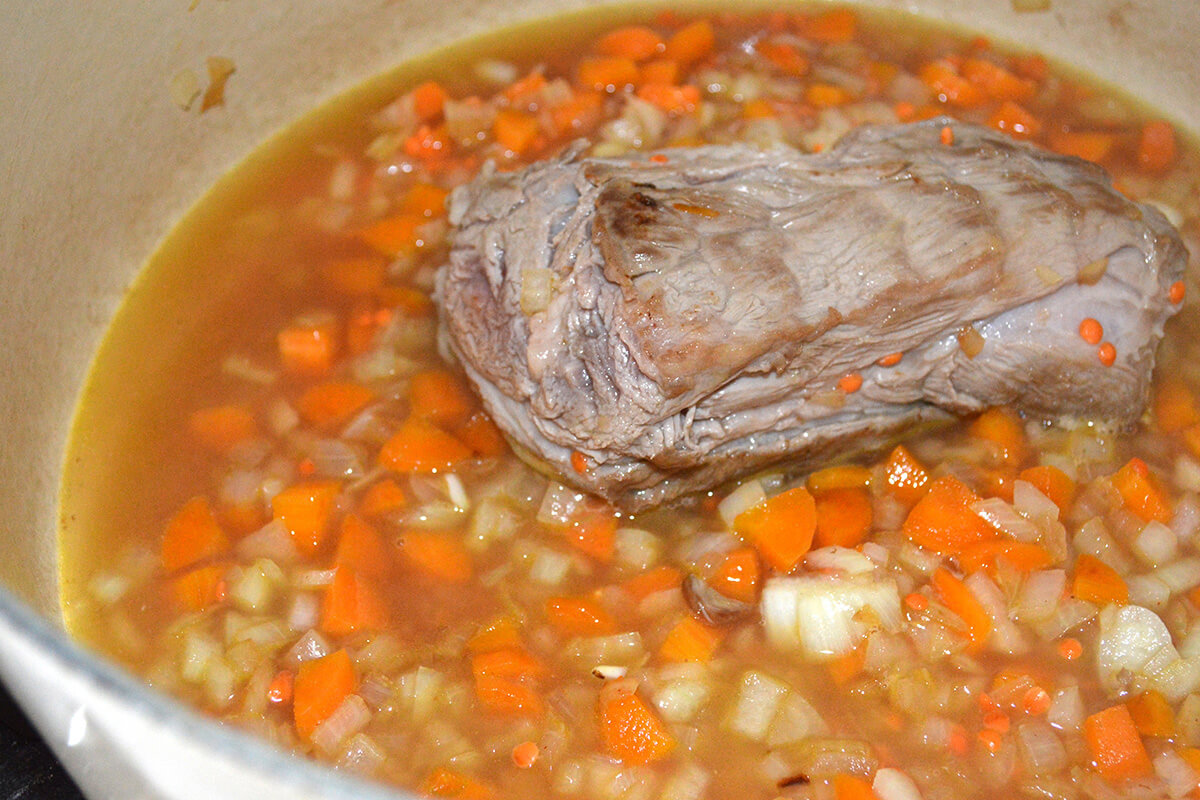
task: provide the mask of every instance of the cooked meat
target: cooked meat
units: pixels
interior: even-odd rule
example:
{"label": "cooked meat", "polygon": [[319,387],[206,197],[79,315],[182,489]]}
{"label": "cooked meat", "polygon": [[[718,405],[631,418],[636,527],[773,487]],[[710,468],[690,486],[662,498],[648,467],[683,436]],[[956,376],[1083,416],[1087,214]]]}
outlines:
{"label": "cooked meat", "polygon": [[[440,313],[448,341],[497,422],[524,455],[553,468],[564,480],[635,511],[786,459],[795,466],[871,447],[921,424],[1004,404],[1037,417],[1087,417],[1127,424],[1141,414],[1162,325],[1174,310],[1167,296],[1187,260],[1178,235],[1158,211],[1118,194],[1100,167],[1041,151],[989,130],[942,119],[918,124],[859,128],[821,154],[716,145],[607,159],[582,157],[578,150],[511,174],[488,171],[452,195],[453,249],[439,276]],[[1099,321],[1116,357],[1110,361],[1078,332],[1087,317]],[[946,125],[953,130],[953,144],[940,141]],[[572,468],[577,451],[587,469]]]}

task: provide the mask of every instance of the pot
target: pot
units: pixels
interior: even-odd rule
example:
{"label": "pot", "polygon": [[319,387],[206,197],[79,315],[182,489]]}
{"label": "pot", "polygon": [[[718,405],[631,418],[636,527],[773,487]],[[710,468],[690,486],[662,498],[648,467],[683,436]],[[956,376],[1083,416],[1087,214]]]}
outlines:
{"label": "pot", "polygon": [[[395,794],[296,759],[200,717],[73,644],[64,633],[57,564],[57,495],[68,428],[92,355],[138,270],[157,243],[203,191],[265,138],[312,107],[391,65],[450,41],[561,10],[598,5],[594,0],[473,0],[465,14],[461,4],[334,0],[139,2],[82,3],[6,1],[0,7],[0,134],[5,210],[0,219],[0,261],[4,290],[0,304],[0,476],[4,536],[0,540],[0,675],[89,797],[133,798],[383,797]],[[1195,42],[1200,35],[1200,4],[1187,0],[1048,0],[1046,10],[1017,12],[1015,0],[869,0],[869,5],[926,13],[1003,41],[1020,43],[1129,90],[1193,133],[1200,132],[1200,69],[1195,66]],[[209,55],[229,56],[237,66],[224,107],[202,115],[184,112],[172,102],[167,82],[185,68],[202,73]],[[118,424],[93,442],[99,448],[117,442]]]}

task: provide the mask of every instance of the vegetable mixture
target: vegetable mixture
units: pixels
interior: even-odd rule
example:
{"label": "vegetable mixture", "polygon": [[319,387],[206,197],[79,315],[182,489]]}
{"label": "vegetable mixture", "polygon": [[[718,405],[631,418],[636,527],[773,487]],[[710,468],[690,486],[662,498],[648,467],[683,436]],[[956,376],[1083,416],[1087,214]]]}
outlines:
{"label": "vegetable mixture", "polygon": [[[688,18],[667,11],[520,59],[474,54],[469,78],[411,83],[371,117],[361,142],[330,141],[294,168],[320,181],[280,181],[289,247],[284,282],[301,287],[265,349],[239,339],[179,425],[202,466],[181,479],[172,511],[88,577],[69,601],[95,621],[83,635],[160,687],[223,721],[339,768],[443,798],[627,800],[1186,797],[1200,786],[1200,407],[1183,314],[1166,346],[1151,409],[1135,432],[1023,419],[1001,407],[954,428],[923,433],[867,459],[797,475],[782,469],[633,518],[543,477],[517,459],[452,364],[439,357],[432,278],[447,251],[446,195],[489,161],[506,171],[551,154],[582,136],[595,156],[730,140],[819,151],[856,125],[954,115],[1106,166],[1127,195],[1158,203],[1194,245],[1198,223],[1196,161],[1167,122],[1143,117],[1119,97],[1056,73],[1042,58],[915,27],[914,22],[834,10]],[[1078,331],[1104,361],[1104,320],[1087,317]]]}

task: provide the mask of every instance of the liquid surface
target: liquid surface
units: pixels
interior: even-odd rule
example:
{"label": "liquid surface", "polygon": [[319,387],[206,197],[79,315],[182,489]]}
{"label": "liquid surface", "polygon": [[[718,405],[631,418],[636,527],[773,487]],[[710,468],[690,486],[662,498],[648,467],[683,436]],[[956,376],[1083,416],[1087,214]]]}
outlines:
{"label": "liquid surface", "polygon": [[71,632],[171,693],[226,722],[346,770],[439,796],[619,799],[949,797],[1185,796],[1200,781],[1200,547],[1200,422],[1190,303],[1171,325],[1153,409],[1132,433],[1021,420],[1002,408],[865,460],[804,475],[780,470],[631,519],[536,474],[513,456],[453,367],[438,357],[430,289],[446,249],[445,195],[490,159],[506,170],[551,154],[581,136],[598,156],[720,141],[821,150],[855,125],[949,114],[1102,163],[1128,195],[1160,203],[1194,245],[1197,235],[1196,155],[1125,99],[1056,72],[1034,54],[1011,54],[906,20],[824,11],[685,19],[668,12],[637,20],[590,17],[491,39],[411,66],[321,111],[253,157],[197,208],[157,254],[108,338],[80,410],[63,492],[63,597]]}

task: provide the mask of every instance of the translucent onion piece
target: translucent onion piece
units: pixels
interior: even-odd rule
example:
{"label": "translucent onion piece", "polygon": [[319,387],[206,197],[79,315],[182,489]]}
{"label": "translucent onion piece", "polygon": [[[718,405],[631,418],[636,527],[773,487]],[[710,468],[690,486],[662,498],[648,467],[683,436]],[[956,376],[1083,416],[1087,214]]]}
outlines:
{"label": "translucent onion piece", "polygon": [[319,752],[328,757],[338,754],[342,742],[365,727],[371,721],[372,713],[362,698],[356,694],[350,694],[334,712],[318,725],[312,735],[312,741]]}
{"label": "translucent onion piece", "polygon": [[1134,605],[1119,607],[1110,605],[1101,612],[1097,657],[1097,669],[1102,686],[1112,694],[1132,688],[1155,688],[1174,703],[1200,686],[1200,664],[1181,659],[1161,618],[1149,609]]}
{"label": "translucent onion piece", "polygon": [[790,690],[786,684],[760,671],[750,670],[743,674],[735,702],[726,722],[727,728],[754,741],[762,741],[765,737],[782,701]]}
{"label": "translucent onion piece", "polygon": [[284,657],[284,661],[293,666],[297,666],[301,663],[323,657],[329,653],[330,649],[328,643],[320,633],[315,630],[310,630],[296,642]]}
{"label": "translucent onion piece", "polygon": [[1081,692],[1078,686],[1071,686],[1056,691],[1052,699],[1051,705],[1047,712],[1047,721],[1055,728],[1069,732],[1078,730],[1082,725],[1086,713]]}
{"label": "translucent onion piece", "polygon": [[805,566],[812,570],[835,572],[852,575],[869,573],[874,571],[876,567],[875,562],[863,553],[852,548],[836,546],[830,546],[811,551],[805,556],[804,561]]}
{"label": "translucent onion piece", "polygon": [[1147,564],[1153,566],[1170,562],[1175,557],[1178,542],[1175,532],[1164,524],[1157,521],[1152,521],[1147,523],[1133,541],[1133,551]]}
{"label": "translucent onion piece", "polygon": [[779,649],[802,652],[814,659],[827,659],[846,653],[859,643],[870,631],[880,628],[894,632],[902,626],[899,591],[894,579],[869,576],[800,576],[768,579],[761,598],[761,610],[769,641]]}
{"label": "translucent onion piece", "polygon": [[882,768],[877,771],[872,784],[872,788],[879,800],[922,800],[922,796],[913,780],[900,770],[893,768]]}
{"label": "translucent onion piece", "polygon": [[1023,724],[1017,728],[1017,740],[1022,759],[1031,773],[1035,775],[1043,775],[1052,774],[1064,768],[1068,761],[1068,755],[1062,742],[1049,724],[1035,721]]}
{"label": "translucent onion piece", "polygon": [[766,494],[761,483],[757,480],[748,480],[733,491],[718,504],[718,512],[728,529],[732,530],[734,520],[743,512],[766,501]]}

